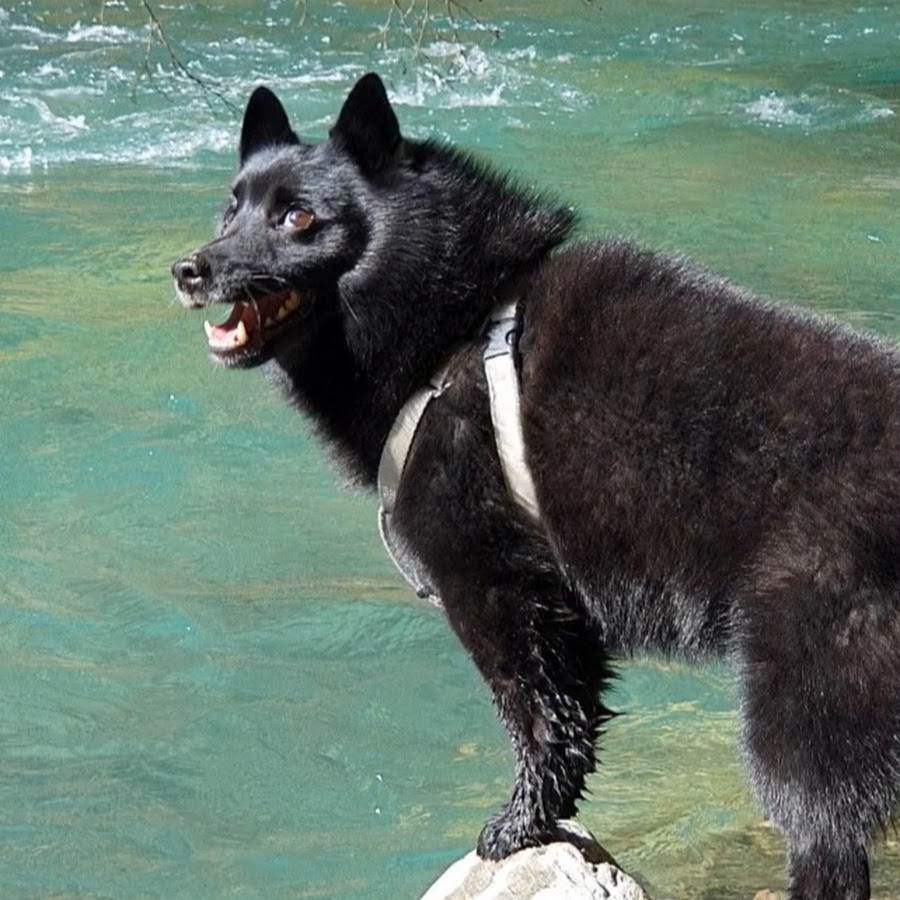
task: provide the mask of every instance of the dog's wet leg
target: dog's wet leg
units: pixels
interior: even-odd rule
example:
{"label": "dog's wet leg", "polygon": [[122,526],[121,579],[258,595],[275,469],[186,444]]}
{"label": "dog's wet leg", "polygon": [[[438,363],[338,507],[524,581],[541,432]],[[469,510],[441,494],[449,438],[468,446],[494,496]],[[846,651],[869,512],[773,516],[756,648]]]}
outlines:
{"label": "dog's wet leg", "polygon": [[[612,715],[600,702],[600,692],[613,675],[599,642],[575,604],[560,585],[535,578],[527,582],[511,580],[489,588],[477,599],[464,584],[442,595],[452,624],[491,688],[494,702],[512,741],[516,762],[515,781],[510,801],[484,828],[477,844],[482,858],[501,859],[520,849],[554,840],[557,820],[574,815],[588,775],[595,767],[595,743],[603,724]],[[480,604],[475,613],[472,603]]]}

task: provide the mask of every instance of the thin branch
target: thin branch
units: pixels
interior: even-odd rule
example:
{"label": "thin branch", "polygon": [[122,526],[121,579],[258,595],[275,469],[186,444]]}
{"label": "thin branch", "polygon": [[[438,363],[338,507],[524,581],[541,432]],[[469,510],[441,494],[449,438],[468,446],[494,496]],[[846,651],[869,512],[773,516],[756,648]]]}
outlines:
{"label": "thin branch", "polygon": [[424,0],[424,11],[421,17],[420,26],[414,47],[416,55],[420,53],[429,19],[429,0]]}
{"label": "thin branch", "polygon": [[[388,47],[388,35],[394,25],[395,16],[400,30],[407,38],[411,46],[414,58],[427,57],[422,49],[429,34],[439,36],[435,26],[435,12],[431,9],[430,0],[410,0],[405,9],[401,4],[401,0],[389,0],[387,19],[378,30],[380,37],[380,48],[386,51]],[[443,11],[449,26],[450,33],[455,44],[462,47],[462,41],[460,35],[460,17],[468,18],[479,29],[491,32],[495,39],[500,39],[502,33],[498,27],[490,26],[480,17],[462,0],[443,0]],[[465,51],[462,56],[465,63]]]}
{"label": "thin branch", "polygon": [[455,18],[453,12],[454,8],[460,10],[463,14],[467,16],[480,28],[491,32],[495,39],[499,40],[502,36],[501,28],[494,26],[490,26],[478,15],[474,12],[464,3],[459,0],[445,0],[447,15],[450,20],[455,23]]}
{"label": "thin branch", "polygon": [[[232,111],[239,112],[238,108],[215,83],[199,76],[190,70],[181,60],[175,51],[158,16],[148,0],[141,0],[141,4],[148,16],[147,42],[144,59],[132,85],[132,97],[135,96],[137,85],[142,76],[146,75],[149,81],[153,82],[153,75],[150,64],[155,38],[162,46],[168,55],[172,69],[178,74],[188,79],[200,88],[207,102],[211,106],[210,95],[214,96]],[[154,85],[158,91],[158,85]]]}

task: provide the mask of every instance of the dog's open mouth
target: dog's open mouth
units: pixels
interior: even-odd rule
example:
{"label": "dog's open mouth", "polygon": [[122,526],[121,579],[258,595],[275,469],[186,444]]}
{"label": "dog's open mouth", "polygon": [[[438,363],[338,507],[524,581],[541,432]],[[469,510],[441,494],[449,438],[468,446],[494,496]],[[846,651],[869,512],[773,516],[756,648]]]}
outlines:
{"label": "dog's open mouth", "polygon": [[301,294],[293,288],[256,298],[250,298],[235,303],[227,320],[220,325],[212,325],[208,320],[204,324],[209,350],[218,357],[226,357],[259,348],[282,329],[300,308],[302,300]]}

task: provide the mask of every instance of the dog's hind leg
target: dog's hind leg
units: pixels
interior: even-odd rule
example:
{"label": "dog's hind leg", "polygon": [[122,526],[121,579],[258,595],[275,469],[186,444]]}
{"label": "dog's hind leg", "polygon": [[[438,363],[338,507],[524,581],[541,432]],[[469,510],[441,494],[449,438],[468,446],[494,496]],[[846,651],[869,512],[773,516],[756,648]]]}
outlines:
{"label": "dog's hind leg", "polygon": [[800,849],[792,848],[789,853],[790,889],[789,897],[794,900],[869,900],[870,896],[868,859],[865,846],[847,847],[823,846],[819,845]]}
{"label": "dog's hind leg", "polygon": [[[780,681],[777,687],[767,677],[745,686],[744,715],[744,749],[753,786],[759,802],[788,842],[789,900],[870,900],[867,846],[877,822],[867,792],[874,786],[865,782],[875,773],[864,771],[867,740],[863,723],[856,723],[858,731],[837,716],[818,706],[818,698],[809,695],[799,682],[797,691]],[[794,676],[803,681],[797,672],[785,676],[788,681]]]}
{"label": "dog's hind leg", "polygon": [[554,840],[557,820],[574,815],[588,775],[595,767],[595,743],[603,723],[612,715],[599,700],[600,691],[613,675],[595,636],[562,586],[552,578],[518,576],[492,580],[494,585],[474,596],[470,579],[442,587],[442,596],[451,622],[490,687],[496,708],[510,736],[516,759],[515,781],[510,800],[501,812],[484,827],[476,847],[483,858],[501,859],[520,849]]}
{"label": "dog's hind leg", "polygon": [[[760,802],[788,842],[789,900],[868,900],[870,895],[867,847],[874,833],[889,820],[895,802],[900,771],[900,700],[897,690],[900,613],[892,593],[870,582],[864,590],[847,559],[817,556],[817,566],[804,569],[797,564],[811,557],[795,549],[789,565],[770,566],[753,595],[746,597],[736,638],[742,678],[742,737],[752,783]],[[849,581],[856,581],[853,593],[844,592]],[[853,577],[838,579],[838,570]]]}

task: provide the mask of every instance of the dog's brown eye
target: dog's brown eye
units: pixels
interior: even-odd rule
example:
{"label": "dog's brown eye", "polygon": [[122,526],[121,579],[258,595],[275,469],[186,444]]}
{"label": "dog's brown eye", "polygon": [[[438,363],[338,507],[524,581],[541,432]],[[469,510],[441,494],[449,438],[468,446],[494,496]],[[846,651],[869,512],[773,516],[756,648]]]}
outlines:
{"label": "dog's brown eye", "polygon": [[282,220],[283,225],[295,231],[305,231],[311,227],[315,219],[314,214],[310,211],[304,208],[296,206],[291,206],[285,213]]}

